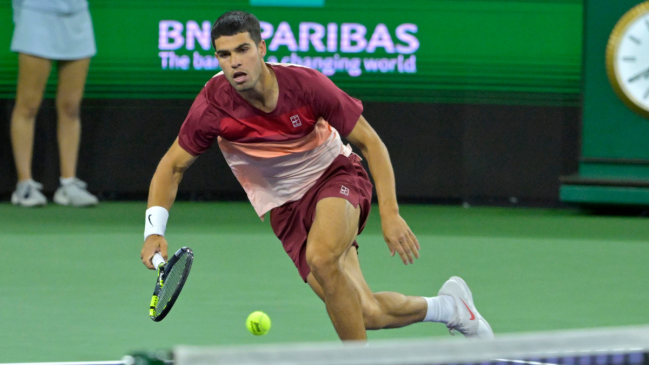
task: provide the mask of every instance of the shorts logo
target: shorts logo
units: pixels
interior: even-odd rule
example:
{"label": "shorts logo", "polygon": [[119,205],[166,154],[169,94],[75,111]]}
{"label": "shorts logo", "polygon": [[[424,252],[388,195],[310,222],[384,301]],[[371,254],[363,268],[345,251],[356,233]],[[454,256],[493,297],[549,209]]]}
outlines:
{"label": "shorts logo", "polygon": [[343,186],[341,186],[341,188],[340,193],[346,196],[350,195],[349,194],[349,189],[347,187]]}
{"label": "shorts logo", "polygon": [[290,119],[292,123],[293,127],[298,127],[302,125],[301,122],[301,121],[298,115],[293,115],[295,116],[290,117]]}

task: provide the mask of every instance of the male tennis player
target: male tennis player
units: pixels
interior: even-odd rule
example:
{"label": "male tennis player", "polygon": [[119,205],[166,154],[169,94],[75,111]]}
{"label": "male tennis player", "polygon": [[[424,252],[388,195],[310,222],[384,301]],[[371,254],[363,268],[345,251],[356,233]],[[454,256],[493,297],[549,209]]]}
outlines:
{"label": "male tennis player", "polygon": [[217,142],[228,164],[246,192],[257,214],[262,218],[270,212],[271,226],[302,278],[324,302],[340,340],[366,340],[366,329],[396,328],[423,321],[445,322],[451,331],[457,330],[467,337],[492,338],[493,333],[488,323],[475,308],[470,290],[462,279],[454,276],[444,284],[435,298],[415,297],[392,292],[372,293],[362,275],[357,254],[356,237],[363,229],[370,210],[372,185],[357,155],[341,141],[341,136],[360,149],[367,161],[376,186],[384,238],[392,255],[397,253],[406,266],[419,256],[419,242],[399,213],[393,171],[387,149],[377,134],[362,116],[362,103],[342,91],[318,71],[294,65],[265,63],[266,43],[261,39],[259,22],[254,15],[239,11],[224,13],[213,25],[211,36],[222,71],[207,83],[194,102],[176,140],[160,162],[151,182],[145,226],[145,241],[141,254],[142,262],[150,269],[155,269],[150,260],[156,251],[167,257],[167,243],[164,236],[168,215],[184,172],[201,154]]}

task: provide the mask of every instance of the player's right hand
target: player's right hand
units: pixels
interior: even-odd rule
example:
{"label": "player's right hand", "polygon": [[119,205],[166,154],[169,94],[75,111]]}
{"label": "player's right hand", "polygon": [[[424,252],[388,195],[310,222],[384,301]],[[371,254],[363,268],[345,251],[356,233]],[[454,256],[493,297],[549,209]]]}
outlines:
{"label": "player's right hand", "polygon": [[163,257],[166,261],[168,257],[167,250],[168,245],[166,240],[163,236],[152,234],[146,238],[141,253],[141,258],[144,265],[148,268],[152,270],[156,269],[152,262],[152,258],[156,252],[160,252]]}
{"label": "player's right hand", "polygon": [[397,252],[405,265],[413,264],[415,258],[418,259],[419,255],[420,245],[416,237],[402,217],[398,214],[386,215],[382,215],[381,218],[382,228],[385,242],[387,243],[390,250],[391,256],[394,256]]}

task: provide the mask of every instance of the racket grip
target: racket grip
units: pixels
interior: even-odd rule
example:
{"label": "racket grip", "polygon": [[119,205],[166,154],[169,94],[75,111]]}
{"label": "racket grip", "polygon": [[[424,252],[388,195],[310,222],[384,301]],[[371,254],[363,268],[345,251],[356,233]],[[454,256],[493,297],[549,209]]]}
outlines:
{"label": "racket grip", "polygon": [[161,265],[165,264],[165,261],[161,254],[158,252],[156,252],[152,258],[152,263],[155,268],[158,269],[160,266]]}

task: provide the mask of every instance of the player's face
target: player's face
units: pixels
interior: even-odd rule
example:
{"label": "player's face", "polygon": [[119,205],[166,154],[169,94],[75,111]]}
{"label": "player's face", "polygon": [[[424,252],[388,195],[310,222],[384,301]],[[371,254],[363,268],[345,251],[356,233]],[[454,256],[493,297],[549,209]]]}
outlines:
{"label": "player's face", "polygon": [[252,89],[257,83],[262,71],[263,58],[266,53],[266,46],[263,40],[257,45],[250,37],[248,31],[231,36],[221,36],[215,40],[216,56],[223,71],[227,79],[230,83],[237,91],[242,92]]}

